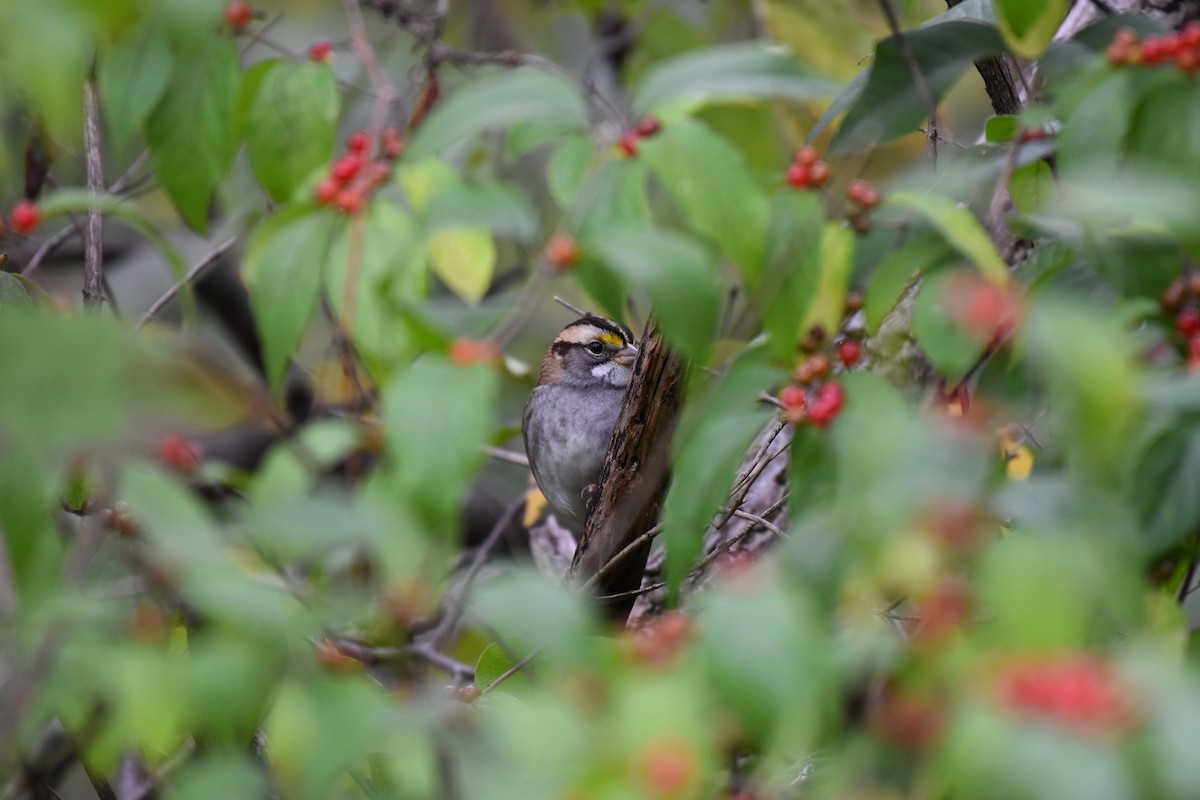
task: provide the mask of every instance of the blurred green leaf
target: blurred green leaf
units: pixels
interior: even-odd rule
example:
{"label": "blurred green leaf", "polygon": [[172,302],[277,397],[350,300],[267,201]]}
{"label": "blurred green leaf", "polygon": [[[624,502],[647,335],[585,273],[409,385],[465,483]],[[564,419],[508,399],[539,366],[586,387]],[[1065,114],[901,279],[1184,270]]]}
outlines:
{"label": "blurred green leaf", "polygon": [[1128,148],[1130,157],[1146,163],[1155,164],[1193,182],[1200,180],[1200,141],[1190,133],[1200,127],[1200,85],[1180,74],[1175,80],[1168,80],[1153,87],[1141,97],[1134,113],[1129,131]]}
{"label": "blurred green leaf", "polygon": [[815,293],[819,275],[819,263],[824,214],[816,194],[808,191],[799,192],[787,190],[775,194],[771,199],[770,225],[766,242],[764,265],[761,271],[746,271],[750,301],[770,335],[770,342],[780,358],[793,359],[796,344],[806,332],[801,325],[802,318]]}
{"label": "blurred green leaf", "polygon": [[427,531],[439,538],[456,534],[456,521],[470,481],[484,457],[482,448],[488,441],[496,411],[497,373],[484,366],[458,367],[439,357],[428,355],[394,377],[383,389],[381,401],[389,454],[394,466],[396,486],[400,498],[409,504]]}
{"label": "blurred green leaf", "polygon": [[490,231],[484,228],[464,227],[454,227],[435,230],[428,238],[427,249],[431,271],[456,295],[471,305],[477,304],[486,294],[491,284],[496,262],[496,250]]}
{"label": "blurred green leaf", "polygon": [[701,123],[690,119],[679,119],[664,127],[660,134],[642,142],[639,160],[645,161],[671,197],[692,230],[707,237],[743,270],[756,271],[762,258],[770,211],[768,200],[750,172],[741,154],[726,140]]}
{"label": "blurred green leaf", "polygon": [[1057,194],[1057,184],[1050,166],[1044,161],[1038,161],[1015,169],[1009,178],[1009,191],[1013,204],[1020,213],[1034,212]]}
{"label": "blurred green leaf", "polygon": [[570,663],[587,663],[596,629],[590,611],[578,595],[570,592],[566,587],[549,583],[544,577],[529,569],[516,570],[480,585],[470,603],[471,611],[492,626],[505,638],[514,637],[526,643],[529,651],[539,651],[539,656],[525,668],[536,674],[545,658]]}
{"label": "blurred green leaf", "polygon": [[336,83],[332,70],[325,64],[309,63],[297,64],[283,63],[269,70],[258,83],[244,120],[247,152],[256,177],[276,202],[287,200],[307,178],[330,159],[335,142],[339,103]]}
{"label": "blurred green leaf", "polygon": [[595,157],[595,146],[589,137],[581,135],[573,135],[564,138],[556,149],[547,166],[546,179],[550,193],[559,207],[565,209],[571,206]]}
{"label": "blurred green leaf", "polygon": [[6,44],[0,51],[0,73],[6,86],[29,103],[33,113],[43,118],[52,136],[61,140],[78,141],[82,118],[83,98],[82,89],[96,34],[94,17],[78,12],[71,0],[50,0],[46,2],[5,4],[4,17]]}
{"label": "blurred green leaf", "polygon": [[1054,36],[1067,12],[1068,4],[1065,0],[995,0],[997,22],[1008,48],[1018,57],[1029,60],[1038,58]]}
{"label": "blurred green leaf", "polygon": [[915,278],[945,259],[949,251],[940,236],[928,232],[917,234],[907,239],[900,246],[890,250],[872,274],[865,293],[864,316],[867,330],[872,333],[877,332],[881,323],[896,305],[904,291]]}
{"label": "blurred green leaf", "polygon": [[107,122],[118,147],[127,146],[134,132],[140,129],[151,110],[155,107],[171,80],[172,68],[172,53],[163,28],[148,18],[127,31],[110,50],[102,54],[99,63],[99,95]]}
{"label": "blurred green leaf", "polygon": [[827,333],[838,330],[845,313],[845,298],[853,266],[854,236],[848,228],[839,223],[827,223],[822,230],[819,251],[819,258],[816,263],[816,279],[812,295],[807,300],[800,331],[807,331],[819,325]]}
{"label": "blurred green leaf", "polygon": [[0,530],[3,534],[7,571],[14,581],[10,589],[21,602],[21,607],[29,614],[54,593],[55,582],[64,552],[63,542],[51,526],[50,514],[55,505],[53,492],[44,473],[44,468],[32,454],[24,449],[10,448],[0,462]]}
{"label": "blurred green leaf", "polygon": [[0,272],[0,309],[10,308],[18,308],[31,310],[36,307],[35,295],[36,287],[29,279],[12,272]]}
{"label": "blurred green leaf", "polygon": [[171,780],[164,795],[165,800],[204,800],[215,797],[252,797],[259,796],[266,791],[266,777],[259,767],[247,756],[209,754],[184,765],[179,775]]}
{"label": "blurred green leaf", "polygon": [[927,219],[941,234],[949,245],[953,247],[974,263],[985,277],[1001,285],[1007,283],[1009,276],[1007,266],[997,251],[995,245],[978,220],[970,210],[954,202],[951,198],[939,194],[896,193],[886,197],[885,206],[889,208],[909,209],[917,212]]}
{"label": "blurred green leaf", "polygon": [[985,137],[987,142],[998,143],[1010,142],[1015,139],[1020,128],[1020,118],[1014,115],[998,114],[988,118],[985,123]]}
{"label": "blurred green leaf", "polygon": [[962,278],[957,270],[949,270],[926,277],[918,291],[912,319],[913,332],[922,349],[949,386],[955,386],[977,361],[984,349],[984,343],[963,329],[951,307],[955,297],[954,284]]}
{"label": "blurred green leaf", "polygon": [[[667,555],[664,570],[669,585],[677,588],[703,547],[703,535],[714,515],[726,502],[733,485],[736,472],[751,442],[774,414],[757,400],[758,394],[773,383],[778,373],[767,365],[768,350],[758,347],[737,360],[698,397],[690,398],[676,435],[672,472],[672,490],[668,494],[661,513]],[[776,443],[775,448],[787,445]]]}
{"label": "blurred green leaf", "polygon": [[254,281],[251,287],[251,300],[262,342],[266,376],[273,389],[280,392],[287,367],[300,343],[315,308],[334,221],[332,216],[320,212],[303,215],[289,225],[274,232],[268,244],[264,245],[261,256],[253,270]]}
{"label": "blurred green leaf", "polygon": [[[861,94],[848,111],[831,145],[833,151],[852,150],[886,142],[916,130],[931,113],[916,87],[910,71],[892,37],[879,42],[869,76]],[[951,19],[908,32],[905,36],[925,80],[936,98],[940,98],[975,61],[1004,50],[1000,35],[995,27],[981,22]]]}
{"label": "blurred green leaf", "polygon": [[703,245],[684,235],[661,230],[620,229],[609,231],[604,239],[585,242],[588,249],[599,254],[608,266],[624,278],[627,284],[644,287],[650,298],[656,314],[669,341],[690,358],[702,360],[714,336],[718,303],[715,260]]}
{"label": "blurred green leaf", "polygon": [[1143,545],[1149,553],[1163,552],[1196,530],[1200,520],[1200,495],[1193,489],[1200,481],[1200,432],[1193,427],[1173,427],[1161,433],[1130,459],[1128,473],[1130,482],[1129,495],[1136,504],[1136,511],[1143,523]]}
{"label": "blurred green leaf", "polygon": [[690,111],[703,104],[728,100],[743,102],[748,98],[780,97],[800,101],[808,101],[830,97],[836,92],[836,82],[809,73],[783,48],[758,41],[715,46],[690,52],[656,64],[642,78],[634,92],[632,103],[635,113],[641,114],[662,109]]}
{"label": "blurred green leaf", "polygon": [[459,143],[487,129],[504,127],[534,119],[561,123],[564,127],[582,129],[587,125],[586,107],[577,90],[564,80],[548,72],[529,67],[519,67],[472,81],[441,102],[421,125],[407,148],[406,157],[419,158],[430,155]]}
{"label": "blurred green leaf", "polygon": [[498,679],[510,672],[496,690],[520,696],[531,684],[528,675],[523,668],[510,673],[522,659],[528,657],[531,652],[530,648],[521,639],[507,639],[488,645],[480,655],[475,666],[475,685],[482,689],[489,687]]}
{"label": "blurred green leaf", "polygon": [[420,219],[429,229],[448,228],[484,228],[499,236],[507,236],[524,241],[531,240],[537,231],[538,217],[526,196],[514,187],[496,182],[465,182],[451,181],[435,189]]}

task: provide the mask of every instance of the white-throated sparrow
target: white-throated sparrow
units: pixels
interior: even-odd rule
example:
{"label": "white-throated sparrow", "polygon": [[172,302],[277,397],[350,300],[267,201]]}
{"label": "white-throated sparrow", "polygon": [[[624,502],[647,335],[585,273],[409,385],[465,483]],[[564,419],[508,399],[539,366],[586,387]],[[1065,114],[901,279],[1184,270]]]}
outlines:
{"label": "white-throated sparrow", "polygon": [[596,482],[632,372],[632,364],[638,352],[627,329],[608,319],[586,315],[566,326],[551,345],[542,362],[538,384],[531,392],[525,406],[522,426],[525,448],[536,482],[555,514],[582,522],[588,509],[582,492]]}

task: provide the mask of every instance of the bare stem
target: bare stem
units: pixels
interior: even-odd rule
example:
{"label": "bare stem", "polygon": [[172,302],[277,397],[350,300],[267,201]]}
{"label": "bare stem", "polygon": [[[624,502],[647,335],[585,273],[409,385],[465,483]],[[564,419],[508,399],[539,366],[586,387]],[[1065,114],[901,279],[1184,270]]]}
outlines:
{"label": "bare stem", "polygon": [[[85,306],[95,309],[100,307],[104,300],[103,253],[103,217],[99,208],[94,206],[87,211],[83,284],[82,292]],[[103,167],[100,146],[99,115],[98,102],[94,77],[89,77],[84,84],[84,131],[87,183],[89,190],[97,194],[104,191]]]}
{"label": "bare stem", "polygon": [[194,265],[174,284],[152,304],[135,325],[134,330],[139,330],[145,325],[186,285],[192,281],[205,269],[226,253],[238,241],[235,235],[219,245],[203,257]]}

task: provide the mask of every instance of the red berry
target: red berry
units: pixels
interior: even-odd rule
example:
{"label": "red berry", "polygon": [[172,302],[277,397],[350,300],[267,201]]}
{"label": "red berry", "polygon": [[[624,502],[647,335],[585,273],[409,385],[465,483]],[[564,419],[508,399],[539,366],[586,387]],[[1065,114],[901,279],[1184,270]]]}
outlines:
{"label": "red berry", "polygon": [[338,182],[331,178],[327,177],[318,182],[314,189],[314,198],[315,202],[321,205],[329,205],[334,203],[340,190],[340,186]]}
{"label": "red berry", "polygon": [[617,143],[617,148],[624,156],[632,158],[636,156],[638,147],[637,142],[639,137],[635,130],[628,130],[622,133]]}
{"label": "red berry", "polygon": [[837,343],[835,348],[838,357],[845,367],[850,367],[857,363],[861,358],[862,354],[862,348],[860,343],[851,339],[845,339]]}
{"label": "red berry", "polygon": [[1163,45],[1163,41],[1159,39],[1148,39],[1143,43],[1142,54],[1144,63],[1149,64],[1155,64],[1162,60],[1165,55],[1165,49]]}
{"label": "red berry", "polygon": [[811,166],[819,160],[819,153],[813,146],[805,146],[796,153],[794,157],[794,163],[806,166]]}
{"label": "red berry", "polygon": [[809,408],[809,415],[814,425],[820,428],[826,427],[833,422],[841,411],[844,404],[844,392],[840,384],[831,381],[824,384],[817,390],[816,395]]}
{"label": "red berry", "polygon": [[960,580],[953,578],[945,578],[938,583],[929,594],[916,600],[914,611],[917,621],[913,630],[913,635],[916,640],[927,643],[946,639],[949,635],[961,629],[967,621],[972,603],[972,598],[968,587]]}
{"label": "red berry", "polygon": [[698,779],[700,770],[697,755],[693,746],[684,740],[657,741],[646,749],[640,759],[639,770],[642,783],[646,787],[648,795],[653,798],[672,798],[685,796]]}
{"label": "red berry", "polygon": [[390,127],[384,129],[381,135],[382,152],[385,158],[389,160],[395,160],[401,156],[404,150],[405,145],[404,141],[399,132],[396,128]]}
{"label": "red berry", "polygon": [[1178,37],[1182,46],[1191,47],[1200,47],[1200,21],[1194,21],[1188,23],[1180,33]]}
{"label": "red berry", "polygon": [[579,261],[581,253],[579,245],[569,234],[559,233],[552,236],[546,243],[543,249],[543,256],[548,264],[555,269],[560,271],[568,269]]}
{"label": "red berry", "polygon": [[656,135],[661,129],[661,123],[656,117],[643,117],[637,124],[634,130],[638,136],[644,138]]}
{"label": "red berry", "polygon": [[988,280],[971,275],[962,275],[953,280],[948,287],[947,299],[952,315],[957,323],[983,343],[990,344],[1004,339],[1016,324],[1020,315],[1020,298],[1014,291]]}
{"label": "red berry", "polygon": [[780,391],[779,399],[785,408],[791,408],[804,407],[807,403],[807,392],[802,388],[794,384],[789,384]]}
{"label": "red berry", "polygon": [[1182,48],[1175,55],[1175,61],[1178,68],[1184,72],[1190,72],[1195,71],[1200,64],[1200,56],[1194,48]]}
{"label": "red berry", "polygon": [[348,134],[346,141],[346,149],[351,153],[365,153],[370,143],[370,138],[366,131],[358,130]]}
{"label": "red berry", "polygon": [[18,234],[27,235],[35,230],[41,222],[41,212],[35,202],[28,200],[22,200],[13,207],[10,216],[12,227]]}
{"label": "red berry", "polygon": [[847,186],[846,197],[851,203],[864,210],[868,210],[878,205],[880,201],[879,192],[868,182],[861,179],[855,179]]}
{"label": "red berry", "polygon": [[499,346],[493,339],[475,339],[460,337],[451,341],[448,353],[450,360],[455,364],[461,366],[467,366],[478,363],[488,363],[496,361],[502,357],[502,352]]}
{"label": "red berry", "polygon": [[669,611],[654,619],[632,633],[629,643],[629,654],[635,662],[648,666],[661,666],[674,660],[674,657],[684,649],[691,635],[691,622],[687,614],[679,611]]}
{"label": "red berry", "polygon": [[808,166],[796,163],[792,163],[788,168],[785,177],[788,184],[794,188],[799,189],[804,189],[809,187],[812,182],[811,172]]}
{"label": "red berry", "polygon": [[808,384],[828,374],[831,365],[828,356],[821,352],[817,352],[810,356],[793,370],[793,377],[799,384]]}
{"label": "red berry", "polygon": [[241,31],[251,20],[254,16],[254,11],[248,4],[239,0],[233,0],[225,5],[223,14],[225,23],[232,31],[237,32]]}
{"label": "red berry", "polygon": [[319,40],[311,43],[308,53],[309,60],[316,63],[328,63],[332,55],[332,45],[327,41],[323,40]]}
{"label": "red berry", "polygon": [[810,185],[818,187],[824,185],[828,180],[831,174],[831,169],[827,163],[819,160],[809,167]]}
{"label": "red berry", "polygon": [[1190,372],[1200,368],[1200,335],[1194,335],[1188,338],[1188,353],[1187,366]]}
{"label": "red berry", "polygon": [[377,186],[385,183],[390,176],[392,171],[392,165],[387,161],[374,161],[369,166],[367,172],[368,183],[373,186]]}
{"label": "red berry", "polygon": [[361,211],[365,204],[365,194],[360,190],[352,188],[347,188],[339,191],[335,199],[335,203],[338,211],[346,215],[354,215]]}
{"label": "red berry", "polygon": [[193,471],[199,466],[201,458],[198,450],[193,443],[181,436],[173,434],[164,437],[158,444],[158,458],[165,466],[180,472],[189,473]]}
{"label": "red berry", "polygon": [[1029,142],[1043,140],[1048,136],[1043,128],[1026,128],[1021,132],[1020,141],[1023,142]]}
{"label": "red berry", "polygon": [[351,180],[358,174],[362,167],[363,163],[362,157],[356,153],[350,153],[338,159],[332,166],[330,172],[333,179],[343,184]]}
{"label": "red berry", "polygon": [[1189,337],[1200,332],[1200,311],[1193,308],[1185,308],[1179,312],[1175,322],[1176,328],[1184,337]]}
{"label": "red berry", "polygon": [[993,694],[999,704],[1013,711],[1040,717],[1085,732],[1102,732],[1126,728],[1134,721],[1132,704],[1115,678],[1107,662],[1092,656],[1076,655],[1019,661],[1002,666],[994,677]]}

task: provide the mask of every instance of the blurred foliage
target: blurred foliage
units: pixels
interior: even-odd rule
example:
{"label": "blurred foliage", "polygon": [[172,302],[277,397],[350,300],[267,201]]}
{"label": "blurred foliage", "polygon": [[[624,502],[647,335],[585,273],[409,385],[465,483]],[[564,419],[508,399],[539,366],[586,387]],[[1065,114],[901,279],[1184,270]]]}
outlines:
{"label": "blurred foliage", "polygon": [[[218,0],[8,0],[0,59],[0,195],[37,200],[41,227],[4,222],[5,269],[18,270],[91,207],[137,238],[171,279],[232,234],[261,345],[261,374],[221,354],[203,334],[190,286],[181,286],[182,327],[81,310],[46,273],[0,272],[0,767],[9,790],[39,796],[45,733],[59,726],[95,781],[140,757],[162,797],[863,798],[1193,798],[1199,786],[1200,677],[1186,613],[1200,527],[1200,193],[1199,84],[1185,57],[1114,65],[1104,51],[1126,26],[1142,37],[1166,33],[1160,21],[1124,15],[1052,42],[1069,4],[1015,0],[899,3],[904,47],[873,2],[477,3],[439,19],[441,5],[268,3],[246,22]],[[553,291],[630,323],[649,310],[692,367],[661,524],[670,610],[625,633],[607,629],[583,592],[534,567],[518,545],[510,559],[491,558],[508,513],[481,546],[462,509],[508,465],[487,465],[486,448],[511,441],[535,360],[560,320],[541,309]],[[790,439],[779,543],[761,557],[703,552],[704,531],[726,511],[755,435],[780,417],[763,396],[779,396]],[[1019,115],[987,116],[972,64],[1005,51],[1036,64],[1038,94]],[[83,85],[97,83],[107,181],[131,179],[103,196],[83,190]],[[268,434],[270,449],[247,463],[225,457],[212,436],[236,425]],[[809,183],[788,168],[804,142],[818,142],[829,176]],[[936,165],[920,132],[930,114],[913,66],[942,105]],[[318,399],[308,416],[289,403],[297,382],[310,383]],[[1200,53],[1200,28],[1185,28],[1174,52]],[[313,37],[332,42],[332,59],[306,57]],[[710,583],[693,592],[699,560]]]}

